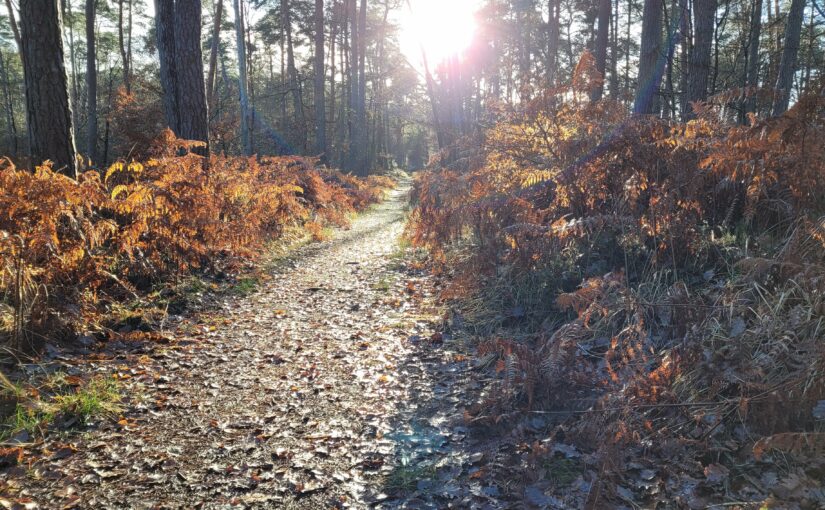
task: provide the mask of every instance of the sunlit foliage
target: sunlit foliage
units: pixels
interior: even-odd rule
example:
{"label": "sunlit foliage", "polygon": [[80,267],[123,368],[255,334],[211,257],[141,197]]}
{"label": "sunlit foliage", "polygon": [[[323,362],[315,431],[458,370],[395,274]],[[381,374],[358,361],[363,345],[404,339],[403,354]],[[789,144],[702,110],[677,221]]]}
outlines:
{"label": "sunlit foliage", "polygon": [[[805,96],[786,115],[741,126],[724,123],[714,107],[702,106],[697,119],[686,123],[626,115],[617,103],[588,100],[589,66],[580,65],[572,85],[547,92],[521,112],[502,111],[477,152],[466,147],[442,156],[418,179],[409,235],[416,244],[429,248],[436,265],[457,273],[446,295],[467,318],[473,331],[482,333],[479,364],[494,370],[496,382],[466,414],[471,423],[501,423],[527,409],[545,406],[591,408],[574,429],[609,451],[614,445],[660,445],[665,455],[674,455],[673,436],[685,441],[725,435],[744,423],[755,436],[809,430],[816,425],[811,411],[825,396],[825,348],[821,342],[825,313],[825,149],[825,98]],[[786,443],[779,440],[759,443],[760,454]]]}
{"label": "sunlit foliage", "polygon": [[278,237],[289,226],[309,225],[311,231],[325,225],[346,226],[348,215],[379,200],[390,181],[376,176],[364,181],[333,171],[316,169],[313,160],[298,157],[246,158],[213,156],[207,161],[194,154],[179,155],[193,144],[179,141],[168,130],[150,150],[156,156],[140,162],[116,162],[104,172],[87,171],[76,181],[55,172],[47,162],[34,170],[20,169],[7,160],[0,167],[0,300],[1,336],[11,336],[17,342],[69,335],[90,322],[110,302],[130,299],[160,283],[197,271],[206,271],[232,258],[254,258],[263,253],[266,243]]}

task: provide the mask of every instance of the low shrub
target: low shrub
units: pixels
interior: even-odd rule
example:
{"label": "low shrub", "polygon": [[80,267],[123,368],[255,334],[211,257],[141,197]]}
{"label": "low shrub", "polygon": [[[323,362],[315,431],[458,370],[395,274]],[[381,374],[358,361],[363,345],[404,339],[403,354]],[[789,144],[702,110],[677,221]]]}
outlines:
{"label": "low shrub", "polygon": [[16,168],[8,159],[0,167],[0,340],[7,337],[16,348],[37,343],[43,338],[72,338],[75,332],[94,324],[100,313],[108,304],[130,300],[157,286],[194,272],[215,271],[239,259],[252,259],[264,252],[265,245],[293,225],[309,225],[313,232],[327,225],[346,226],[348,215],[379,200],[391,182],[378,179],[360,180],[336,171],[316,168],[314,160],[299,157],[243,158],[213,155],[208,161],[187,151],[192,144],[178,140],[168,131],[148,151],[155,156],[143,161],[117,162],[103,172],[87,171],[74,180],[53,171],[48,161],[33,171]]}
{"label": "low shrub", "polygon": [[[808,441],[779,440],[787,433],[814,433],[822,425],[813,410],[825,400],[825,303],[825,149],[825,97],[803,97],[786,115],[741,126],[725,124],[711,102],[700,109],[698,118],[687,123],[627,115],[621,104],[589,101],[588,79],[576,78],[570,86],[548,91],[521,111],[502,110],[475,150],[475,140],[441,154],[417,180],[408,235],[414,244],[429,248],[434,269],[450,275],[451,286],[445,293],[464,330],[478,336],[478,365],[492,371],[494,381],[465,416],[473,424],[511,423],[529,410],[555,408],[575,413],[563,429],[596,450],[616,474],[635,455],[657,453],[673,461],[720,448],[748,450],[761,437],[760,452]],[[580,65],[579,74],[593,71]]]}

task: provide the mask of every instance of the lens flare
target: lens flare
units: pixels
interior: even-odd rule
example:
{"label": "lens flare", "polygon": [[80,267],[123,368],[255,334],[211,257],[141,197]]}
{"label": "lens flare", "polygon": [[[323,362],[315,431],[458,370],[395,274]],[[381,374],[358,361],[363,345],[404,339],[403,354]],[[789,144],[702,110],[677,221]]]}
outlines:
{"label": "lens flare", "polygon": [[474,14],[478,8],[479,0],[410,0],[410,6],[405,9],[399,20],[401,31],[401,49],[412,64],[421,65],[421,51],[423,47],[430,65],[435,66],[449,57],[461,53],[469,47],[472,42],[477,27]]}

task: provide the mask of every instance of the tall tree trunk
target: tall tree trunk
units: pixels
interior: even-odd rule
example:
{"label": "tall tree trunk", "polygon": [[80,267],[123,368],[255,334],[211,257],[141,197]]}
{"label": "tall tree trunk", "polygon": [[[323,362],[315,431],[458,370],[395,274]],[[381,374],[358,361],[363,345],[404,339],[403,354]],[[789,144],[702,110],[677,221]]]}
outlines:
{"label": "tall tree trunk", "polygon": [[5,4],[7,8],[9,19],[9,21],[12,31],[18,49],[18,53],[22,55],[22,45],[20,33],[16,19],[14,6],[10,0],[6,0]]}
{"label": "tall tree trunk", "polygon": [[609,85],[609,93],[611,98],[615,100],[618,99],[619,82],[618,69],[618,42],[619,0],[614,0],[610,26],[611,32],[610,55],[611,71]]}
{"label": "tall tree trunk", "polygon": [[68,15],[69,49],[69,60],[71,68],[70,79],[71,77],[71,95],[70,102],[72,106],[73,124],[73,129],[77,129],[80,125],[79,117],[80,109],[80,95],[78,81],[79,72],[76,57],[74,31],[74,15],[71,1],[60,0],[62,6],[66,11],[63,15]]}
{"label": "tall tree trunk", "polygon": [[216,12],[215,10],[212,38],[210,46],[210,54],[207,84],[207,102],[210,107],[214,106],[215,87],[217,71],[217,59],[220,41],[220,33],[223,14],[223,0],[216,0]]}
{"label": "tall tree trunk", "polygon": [[175,11],[175,36],[176,68],[179,94],[178,98],[179,116],[179,137],[189,140],[201,141],[207,144],[206,148],[195,151],[203,155],[208,154],[208,109],[206,99],[201,43],[201,0],[176,0]]}
{"label": "tall tree trunk", "polygon": [[287,116],[287,97],[289,93],[286,66],[286,34],[287,30],[283,15],[281,16],[280,31],[280,85],[281,89],[280,98],[280,125],[282,130],[286,130]]}
{"label": "tall tree trunk", "polygon": [[352,171],[357,169],[358,151],[358,131],[357,114],[359,94],[359,88],[358,84],[359,76],[358,56],[359,38],[358,7],[357,0],[346,0],[348,3],[348,8],[350,23],[350,50],[348,58],[349,60],[349,88],[350,86],[348,117],[349,133],[349,145],[347,169]]}
{"label": "tall tree trunk", "polygon": [[796,71],[801,35],[801,30],[804,13],[805,0],[792,0],[786,23],[784,43],[774,95],[774,99],[772,107],[772,116],[780,116],[787,111],[789,104],[794,75]]}
{"label": "tall tree trunk", "polygon": [[688,65],[690,54],[691,39],[690,24],[690,0],[679,0],[679,4],[681,12],[680,29],[679,35],[680,43],[680,76],[679,80],[680,100],[680,118],[684,118],[688,109],[690,106],[687,101]]}
{"label": "tall tree trunk", "polygon": [[30,148],[33,163],[52,160],[57,170],[71,177],[77,177],[76,152],[72,124],[72,115],[68,91],[68,82],[65,68],[62,35],[62,17],[57,0],[26,0],[21,3],[21,36]]}
{"label": "tall tree trunk", "polygon": [[594,89],[591,94],[591,101],[599,101],[603,96],[605,76],[606,76],[607,50],[609,38],[609,30],[611,14],[611,7],[612,0],[599,0],[598,22],[594,53],[596,68],[601,76],[601,80]]}
{"label": "tall tree trunk", "polygon": [[746,74],[746,86],[752,90],[748,90],[748,97],[745,104],[745,114],[756,112],[756,99],[755,90],[759,84],[759,67],[760,69],[759,54],[760,38],[761,34],[762,0],[754,0],[752,6],[748,47],[748,62]]}
{"label": "tall tree trunk", "polygon": [[248,82],[247,71],[248,67],[246,49],[244,18],[242,0],[233,0],[233,4],[235,16],[236,42],[239,75],[238,82],[241,113],[241,129],[242,149],[245,156],[252,156],[252,148],[250,134],[250,124],[249,113]]}
{"label": "tall tree trunk", "polygon": [[560,0],[548,0],[548,29],[547,68],[547,83],[549,87],[555,86],[556,82],[558,50],[559,32]]}
{"label": "tall tree trunk", "polygon": [[107,113],[105,123],[102,162],[102,168],[107,168],[109,159],[110,133],[110,125],[112,109],[112,95],[114,79],[114,72],[110,67],[109,72],[109,76],[107,90]]}
{"label": "tall tree trunk", "polygon": [[[519,84],[518,89],[520,103],[526,103],[531,99],[530,82],[531,77],[530,68],[530,32],[528,28],[529,25],[528,12],[532,6],[525,2],[516,2],[517,14],[516,12],[518,26],[523,28],[519,29],[518,46],[518,80]],[[459,84],[457,81],[454,85],[458,88]]]}
{"label": "tall tree trunk", "polygon": [[18,150],[17,131],[14,112],[14,103],[12,97],[10,83],[6,61],[1,49],[0,51],[0,78],[2,80],[4,107],[9,140],[9,148],[13,156],[17,156]]}
{"label": "tall tree trunk", "polygon": [[640,58],[637,88],[633,111],[636,114],[651,114],[657,111],[659,88],[664,68],[664,59],[662,53],[662,0],[644,0]]}
{"label": "tall tree trunk", "polygon": [[130,74],[131,66],[131,47],[130,43],[131,35],[131,13],[132,9],[131,4],[132,0],[128,0],[129,16],[129,23],[128,34],[129,42],[127,50],[127,35],[124,29],[124,0],[118,0],[118,40],[123,68],[123,83],[127,94],[131,94],[131,78]]}
{"label": "tall tree trunk", "polygon": [[287,56],[287,69],[289,85],[292,93],[293,103],[293,113],[295,117],[295,125],[298,135],[298,141],[300,145],[302,153],[306,152],[307,140],[307,131],[303,108],[303,104],[301,86],[295,63],[294,49],[292,35],[292,26],[289,0],[281,0],[281,5],[283,21],[285,28]]}
{"label": "tall tree trunk", "polygon": [[359,29],[358,47],[357,50],[358,58],[357,62],[358,74],[358,97],[356,107],[356,122],[357,126],[356,135],[356,143],[357,165],[356,172],[361,175],[366,175],[369,171],[371,162],[367,158],[368,131],[366,111],[366,32],[367,6],[367,0],[361,0],[358,23]]}
{"label": "tall tree trunk", "polygon": [[85,23],[87,50],[86,83],[87,89],[87,157],[93,164],[97,162],[98,121],[97,110],[97,69],[95,32],[96,0],[86,0],[85,11]]}
{"label": "tall tree trunk", "polygon": [[333,159],[336,145],[336,89],[336,42],[339,10],[337,1],[333,0],[332,13],[333,11],[333,18],[331,24],[331,31],[329,43],[330,73],[329,79],[330,81],[329,121],[331,127],[332,141],[331,150],[329,143],[327,150],[328,155],[326,160],[329,162]]}
{"label": "tall tree trunk", "polygon": [[175,16],[175,0],[154,0],[155,6],[156,34],[160,68],[160,79],[163,90],[163,104],[168,127],[176,134],[180,134],[180,122],[179,118],[177,64],[176,59]]}
{"label": "tall tree trunk", "polygon": [[707,100],[708,94],[708,80],[711,69],[711,60],[717,5],[717,0],[694,0],[693,16],[694,24],[694,42],[689,61],[687,98],[688,104],[685,113],[685,118],[689,119],[696,116],[690,103]]}
{"label": "tall tree trunk", "polygon": [[316,144],[315,153],[321,156],[322,161],[327,161],[326,149],[327,145],[326,136],[326,115],[325,92],[324,51],[324,0],[315,0],[315,11],[314,16],[315,26],[314,85],[315,119],[316,135]]}
{"label": "tall tree trunk", "polygon": [[250,75],[249,70],[254,68],[254,47],[252,43],[251,29],[246,22],[248,14],[248,7],[244,15],[244,28],[246,37],[247,63],[246,69],[247,71],[248,93],[248,106],[247,110],[250,142],[250,153],[254,154],[255,150],[255,100],[254,73]]}

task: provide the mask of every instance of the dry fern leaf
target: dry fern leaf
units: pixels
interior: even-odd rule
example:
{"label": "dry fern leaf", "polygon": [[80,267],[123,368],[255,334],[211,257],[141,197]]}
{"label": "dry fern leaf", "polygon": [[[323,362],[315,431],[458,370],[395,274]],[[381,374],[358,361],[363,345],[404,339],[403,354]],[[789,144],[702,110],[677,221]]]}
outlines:
{"label": "dry fern leaf", "polygon": [[765,453],[771,450],[778,450],[787,453],[810,456],[816,456],[820,457],[825,455],[825,432],[790,432],[775,434],[761,439],[755,443],[752,450],[754,457],[759,461]]}

